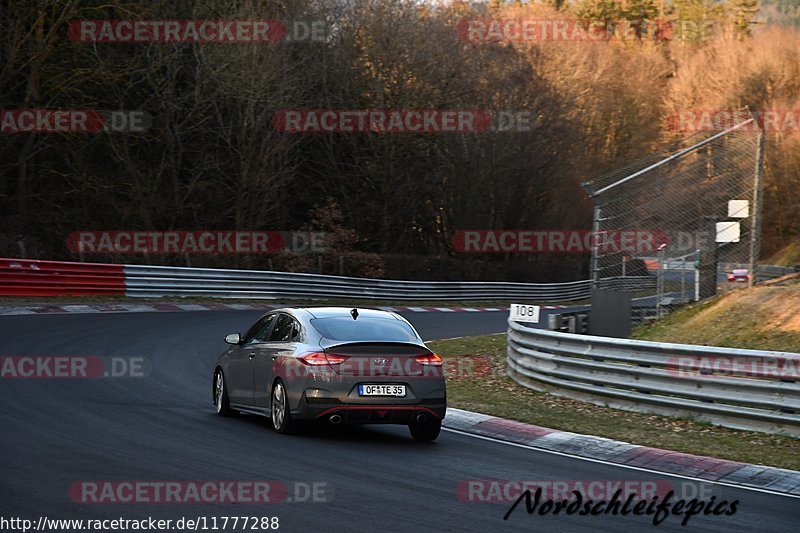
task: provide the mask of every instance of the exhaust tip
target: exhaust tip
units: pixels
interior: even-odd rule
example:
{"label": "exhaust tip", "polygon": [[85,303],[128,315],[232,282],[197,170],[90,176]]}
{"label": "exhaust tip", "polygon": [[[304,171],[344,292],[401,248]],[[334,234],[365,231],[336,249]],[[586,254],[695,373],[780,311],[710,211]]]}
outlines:
{"label": "exhaust tip", "polygon": [[420,424],[425,423],[427,420],[427,415],[424,413],[418,413],[416,416],[416,422]]}
{"label": "exhaust tip", "polygon": [[330,415],[328,419],[331,424],[337,425],[342,422],[342,418],[340,414],[333,413],[335,414]]}

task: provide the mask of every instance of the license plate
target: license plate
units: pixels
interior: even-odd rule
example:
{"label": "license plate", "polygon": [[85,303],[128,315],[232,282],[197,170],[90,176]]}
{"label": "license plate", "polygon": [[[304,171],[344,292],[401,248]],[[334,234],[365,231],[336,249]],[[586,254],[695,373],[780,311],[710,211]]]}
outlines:
{"label": "license plate", "polygon": [[381,396],[404,397],[406,394],[406,389],[405,385],[373,384],[363,384],[358,386],[359,396]]}

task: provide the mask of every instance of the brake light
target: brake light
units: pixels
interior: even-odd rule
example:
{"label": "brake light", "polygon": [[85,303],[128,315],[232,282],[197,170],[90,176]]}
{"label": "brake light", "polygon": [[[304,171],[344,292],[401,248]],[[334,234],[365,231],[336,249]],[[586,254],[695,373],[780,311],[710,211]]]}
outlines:
{"label": "brake light", "polygon": [[303,363],[310,366],[337,365],[342,363],[347,360],[347,356],[335,354],[327,354],[323,352],[314,352],[298,357],[299,360]]}
{"label": "brake light", "polygon": [[412,359],[418,363],[422,365],[431,366],[442,366],[442,358],[434,353],[429,354],[416,356]]}
{"label": "brake light", "polygon": [[337,365],[342,363],[346,361],[349,357],[343,355],[333,354],[328,353],[326,356],[329,365]]}

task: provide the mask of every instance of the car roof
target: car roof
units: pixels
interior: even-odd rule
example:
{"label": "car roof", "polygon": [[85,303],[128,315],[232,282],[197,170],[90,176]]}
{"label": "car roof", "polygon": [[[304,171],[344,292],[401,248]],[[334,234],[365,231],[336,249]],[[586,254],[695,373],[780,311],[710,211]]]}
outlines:
{"label": "car roof", "polygon": [[345,317],[352,318],[351,311],[356,308],[358,312],[358,317],[377,318],[387,318],[400,319],[395,313],[375,309],[352,307],[312,307],[308,308],[302,308],[298,309],[309,313],[314,318]]}
{"label": "car roof", "polygon": [[299,316],[305,315],[307,319],[338,317],[343,317],[352,318],[351,312],[354,308],[358,310],[358,317],[392,319],[404,321],[404,319],[395,313],[391,312],[367,308],[355,307],[287,307],[285,308],[277,309],[270,311],[270,313],[281,312],[285,312]]}
{"label": "car roof", "polygon": [[[291,314],[302,323],[311,325],[311,321],[316,319],[335,318],[345,318],[352,320],[351,312],[354,307],[287,307],[273,310],[263,315],[281,312]],[[391,320],[397,320],[409,326],[414,332],[416,336],[416,340],[411,340],[405,343],[426,348],[419,334],[409,322],[402,316],[394,312],[367,308],[356,307],[358,314],[358,320],[363,317],[376,319]],[[333,341],[326,343],[332,345],[345,344],[349,342]],[[321,337],[321,346],[325,345],[325,338]]]}

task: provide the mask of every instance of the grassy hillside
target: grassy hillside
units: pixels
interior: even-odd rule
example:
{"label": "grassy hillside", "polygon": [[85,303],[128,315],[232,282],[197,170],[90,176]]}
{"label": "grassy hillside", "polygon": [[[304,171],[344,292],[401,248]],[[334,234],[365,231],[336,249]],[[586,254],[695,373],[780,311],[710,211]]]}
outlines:
{"label": "grassy hillside", "polygon": [[787,285],[758,286],[751,289],[739,289],[707,302],[696,304],[674,313],[655,324],[641,327],[634,331],[634,338],[647,340],[795,352],[800,352],[800,282]]}
{"label": "grassy hillside", "polygon": [[800,243],[794,242],[785,247],[765,261],[766,264],[777,265],[792,267],[796,265],[800,265]]}

